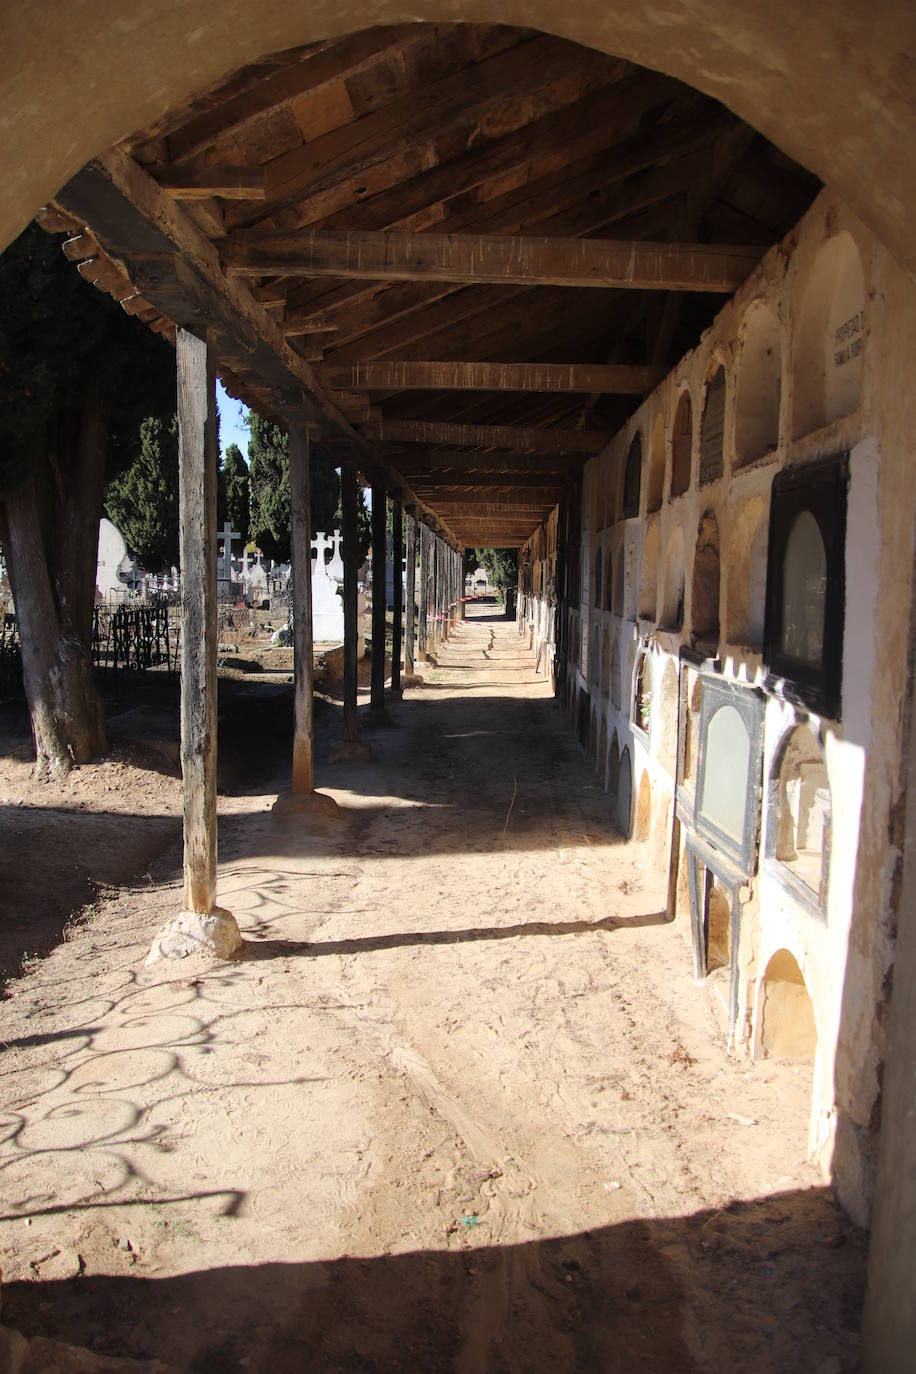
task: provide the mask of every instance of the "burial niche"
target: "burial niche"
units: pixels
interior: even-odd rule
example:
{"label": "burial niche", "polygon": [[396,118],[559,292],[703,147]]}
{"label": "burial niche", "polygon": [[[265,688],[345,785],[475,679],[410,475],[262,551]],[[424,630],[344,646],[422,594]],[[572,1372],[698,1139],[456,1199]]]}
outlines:
{"label": "burial niche", "polygon": [[675,414],[672,436],[672,470],[670,490],[670,498],[675,498],[688,490],[691,478],[693,425],[691,400],[689,391],[684,391],[680,396]]}
{"label": "burial niche", "polygon": [[701,701],[697,787],[694,810],[694,830],[720,851],[744,874],[753,873],[756,863],[762,761],[764,696],[761,692],[726,681],[712,674],[702,674],[701,679]]}
{"label": "burial niche", "polygon": [[640,619],[655,621],[657,606],[657,585],[660,538],[657,522],[652,522],[646,534],[643,547],[638,612]]}
{"label": "burial niche", "polygon": [[662,506],[665,469],[665,444],[664,421],[661,413],[656,416],[651,435],[647,474],[647,490],[646,513],[650,514],[659,510]]}
{"label": "burial niche", "polygon": [[820,248],[802,298],[795,341],[793,375],[793,437],[799,437],[854,412],[859,406],[863,371],[865,328],[865,278],[858,249],[849,231],[841,231]]}
{"label": "burial niche", "polygon": [[813,901],[822,915],[826,910],[831,842],[831,793],[824,758],[816,738],[808,725],[799,725],[788,734],[777,752],[770,784],[768,815],[767,855],[777,861],[783,878],[789,877],[791,888],[810,905]]}
{"label": "burial niche", "polygon": [[637,656],[633,682],[633,694],[631,714],[632,724],[649,735],[652,710],[651,667],[648,655],[641,650]]}
{"label": "burial niche", "polygon": [[838,718],[840,709],[845,581],[845,535],[848,464],[846,455],[780,473],[774,478],[771,505],[764,644],[764,657],[770,673],[785,681],[787,695],[794,696],[815,710]]}
{"label": "burial niche", "polygon": [[633,439],[628,452],[625,469],[623,492],[623,519],[637,517],[639,512],[641,488],[642,448],[640,435],[637,433]]}
{"label": "burial niche", "polygon": [[726,381],[725,368],[719,365],[707,386],[701,426],[700,445],[700,464],[699,479],[701,485],[715,481],[722,475],[723,469]]}
{"label": "burial niche", "polygon": [[683,624],[684,600],[684,568],[685,560],[684,539],[681,527],[677,524],[667,540],[661,622],[663,628],[673,631],[680,630]]}
{"label": "burial niche", "polygon": [[729,543],[727,574],[727,638],[729,643],[759,650],[763,644],[765,607],[768,529],[767,509],[764,500],[758,497],[748,502],[732,525]]}
{"label": "burial niche", "polygon": [[817,1030],[813,1007],[802,972],[794,956],[785,948],[775,953],[769,962],[759,993],[759,1047],[765,1057],[775,1057],[813,1063],[817,1046]]}
{"label": "burial niche", "polygon": [[774,313],[762,302],[756,302],[748,309],[743,326],[743,341],[737,378],[736,411],[736,465],[741,466],[774,451],[779,444],[779,419],[781,392],[781,365],[780,328]]}
{"label": "burial niche", "polygon": [[632,768],[629,748],[625,747],[620,758],[619,775],[616,804],[616,812],[618,829],[625,838],[630,838],[632,826]]}
{"label": "burial niche", "polygon": [[706,510],[699,523],[694,560],[691,603],[691,637],[694,644],[714,654],[718,651],[719,632],[720,558],[718,525],[715,515],[711,510]]}

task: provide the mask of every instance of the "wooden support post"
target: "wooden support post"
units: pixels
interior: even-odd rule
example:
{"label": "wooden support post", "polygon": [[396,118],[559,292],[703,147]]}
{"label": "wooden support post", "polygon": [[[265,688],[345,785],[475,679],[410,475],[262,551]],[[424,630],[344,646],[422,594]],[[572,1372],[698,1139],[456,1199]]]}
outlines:
{"label": "wooden support post", "polygon": [[404,678],[407,683],[414,675],[414,651],[415,617],[417,525],[413,512],[415,508],[408,506],[406,517],[406,574],[404,636]]}
{"label": "wooden support post", "polygon": [[432,535],[427,525],[423,523],[420,528],[420,581],[418,603],[418,640],[417,659],[420,664],[426,661],[429,641],[429,588],[431,571],[430,566],[431,541]]}
{"label": "wooden support post", "polygon": [[467,556],[466,551],[462,551],[458,556],[458,569],[459,597],[458,618],[462,621],[466,619],[466,590]]}
{"label": "wooden support post", "polygon": [[338,817],[339,809],[332,798],[314,791],[314,722],[312,584],[310,501],[309,436],[308,427],[293,426],[289,433],[289,464],[290,470],[294,672],[294,727],[292,773],[292,791],[279,796],[273,807],[274,815],[307,815],[312,820],[318,817]]}
{"label": "wooden support post", "polygon": [[393,517],[392,561],[393,579],[393,636],[391,682],[391,694],[394,699],[400,698],[402,620],[404,587],[402,577],[403,547],[402,503],[400,492],[393,495],[392,505]]}
{"label": "wooden support post", "polygon": [[184,912],[155,938],[148,962],[204,949],[226,959],[242,946],[235,918],[216,907],[217,827],[217,607],[216,526],[217,425],[214,371],[206,342],[179,327],[176,338],[179,439],[179,531],[181,571],[181,682],[180,709],[184,842]]}
{"label": "wooden support post", "polygon": [[434,535],[432,563],[433,591],[433,605],[432,638],[434,649],[438,647],[441,637],[441,609],[442,589],[441,540],[438,535]]}
{"label": "wooden support post", "polygon": [[385,650],[386,626],[386,517],[387,505],[384,481],[379,477],[374,477],[371,486],[372,508],[371,518],[372,540],[371,556],[372,578],[371,651],[370,704],[373,715],[384,714]]}
{"label": "wooden support post", "polygon": [[357,713],[358,626],[357,586],[358,560],[357,512],[357,477],[352,465],[344,464],[341,469],[341,496],[344,575],[344,666],[343,701],[344,745],[358,744]]}

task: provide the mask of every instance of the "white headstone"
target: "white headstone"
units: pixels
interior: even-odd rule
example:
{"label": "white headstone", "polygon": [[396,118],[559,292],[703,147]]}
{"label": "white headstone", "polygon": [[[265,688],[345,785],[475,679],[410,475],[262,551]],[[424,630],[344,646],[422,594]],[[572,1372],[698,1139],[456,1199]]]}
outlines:
{"label": "white headstone", "polygon": [[312,601],[313,641],[340,643],[344,636],[343,613],[343,602],[338,593],[338,583],[329,573],[333,564],[326,565],[324,555],[326,550],[337,546],[337,538],[330,539],[323,533],[317,533],[311,545],[315,554],[312,564]]}
{"label": "white headstone", "polygon": [[103,517],[100,522],[97,561],[96,589],[102,600],[123,599],[128,593],[127,573],[133,562],[129,557],[124,539],[117,527],[109,520]]}

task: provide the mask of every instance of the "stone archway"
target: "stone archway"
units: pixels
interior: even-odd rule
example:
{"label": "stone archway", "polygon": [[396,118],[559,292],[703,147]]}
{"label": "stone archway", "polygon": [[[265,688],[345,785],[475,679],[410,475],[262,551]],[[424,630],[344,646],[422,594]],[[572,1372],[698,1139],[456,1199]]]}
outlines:
{"label": "stone archway", "polygon": [[[500,22],[540,29],[672,75],[718,99],[834,188],[912,271],[916,266],[916,164],[911,156],[913,121],[907,53],[916,48],[916,10],[895,5],[891,40],[867,0],[847,0],[799,20],[761,0],[748,0],[739,12],[728,0],[685,0],[673,7],[638,8],[617,0],[596,7],[587,0],[569,0],[561,15],[551,0],[507,0]],[[0,189],[0,243],[7,244],[45,200],[94,155],[236,69],[267,54],[377,24],[403,22],[404,10],[395,0],[291,0],[283,7],[242,0],[151,0],[127,19],[119,0],[45,0],[40,7],[10,7],[0,65],[4,93],[5,153]],[[430,21],[488,21],[492,14],[476,0],[419,0],[410,11],[412,18]],[[848,99],[851,89],[869,92],[869,120],[863,120],[859,101]]]}

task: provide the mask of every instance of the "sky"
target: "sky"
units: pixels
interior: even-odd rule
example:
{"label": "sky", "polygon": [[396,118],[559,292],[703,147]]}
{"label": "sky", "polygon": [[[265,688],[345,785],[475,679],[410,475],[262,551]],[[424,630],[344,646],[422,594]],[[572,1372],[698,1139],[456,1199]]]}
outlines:
{"label": "sky", "polygon": [[234,442],[238,445],[243,457],[247,461],[249,437],[249,431],[243,420],[246,409],[240,402],[229,397],[221,382],[217,379],[216,388],[218,409],[220,417],[220,449],[222,458],[228,445]]}

